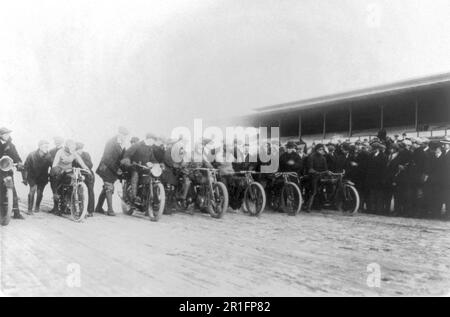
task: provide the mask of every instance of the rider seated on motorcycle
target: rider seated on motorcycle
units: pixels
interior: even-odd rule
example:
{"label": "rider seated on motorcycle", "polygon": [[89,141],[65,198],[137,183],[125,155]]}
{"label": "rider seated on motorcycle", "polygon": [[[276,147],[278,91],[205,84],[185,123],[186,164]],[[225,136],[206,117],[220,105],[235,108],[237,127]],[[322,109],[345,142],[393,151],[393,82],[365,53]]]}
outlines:
{"label": "rider seated on motorcycle", "polygon": [[295,143],[291,141],[289,141],[286,146],[286,152],[285,152],[280,156],[279,160],[280,168],[279,167],[280,172],[295,172],[299,175],[300,175],[303,169],[303,162],[300,156],[297,152],[297,147]]}
{"label": "rider seated on motorcycle", "polygon": [[194,169],[199,168],[214,168],[210,162],[207,156],[205,146],[212,140],[204,139],[203,142],[198,142],[196,143],[194,152],[190,162],[183,162],[181,167],[180,172],[182,176],[182,190],[180,196],[176,198],[183,202],[185,201],[191,185],[193,182],[197,183],[203,179],[205,175],[199,171]]}
{"label": "rider seated on motorcycle", "polygon": [[125,166],[129,170],[131,174],[130,184],[131,188],[131,199],[136,203],[141,203],[141,199],[137,195],[137,191],[138,187],[139,177],[143,170],[137,165],[143,165],[150,166],[154,164],[162,163],[157,160],[154,153],[154,147],[157,138],[154,134],[148,133],[145,138],[145,139],[135,144],[125,151],[121,164]]}
{"label": "rider seated on motorcycle", "polygon": [[76,145],[75,141],[71,140],[66,140],[64,147],[57,152],[54,160],[50,174],[52,188],[54,195],[55,206],[58,206],[59,196],[58,189],[60,185],[63,181],[66,176],[72,172],[74,161],[85,170],[89,170],[81,157],[76,150]]}
{"label": "rider seated on motorcycle", "polygon": [[307,212],[310,212],[314,202],[316,196],[318,192],[318,188],[320,179],[322,175],[328,171],[327,163],[325,155],[325,149],[323,144],[317,144],[314,149],[314,151],[309,157],[307,161],[307,169],[310,179],[310,196],[308,202],[307,208]]}

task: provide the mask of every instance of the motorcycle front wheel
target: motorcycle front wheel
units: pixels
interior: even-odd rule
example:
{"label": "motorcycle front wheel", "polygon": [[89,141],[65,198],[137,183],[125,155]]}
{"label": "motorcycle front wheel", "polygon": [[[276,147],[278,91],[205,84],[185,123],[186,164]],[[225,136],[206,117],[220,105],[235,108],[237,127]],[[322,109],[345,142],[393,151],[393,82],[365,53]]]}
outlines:
{"label": "motorcycle front wheel", "polygon": [[0,225],[3,226],[7,226],[9,223],[11,219],[12,210],[13,202],[13,191],[11,188],[7,188],[3,193],[5,194],[3,201],[0,207]]}
{"label": "motorcycle front wheel", "polygon": [[150,202],[149,201],[148,212],[149,218],[150,220],[155,222],[159,220],[164,211],[165,207],[166,199],[165,191],[164,187],[162,183],[158,183],[153,185],[153,196]]}
{"label": "motorcycle front wheel", "polygon": [[126,215],[131,216],[134,212],[135,209],[131,207],[131,205],[126,202],[126,198],[128,197],[128,183],[126,182],[124,182],[122,186],[122,192],[120,193],[121,192],[118,193],[121,200],[121,204],[122,212]]}
{"label": "motorcycle front wheel", "polygon": [[344,211],[348,212],[353,215],[357,213],[359,209],[360,203],[360,198],[357,189],[353,186],[345,183],[343,188],[344,192],[343,207]]}
{"label": "motorcycle front wheel", "polygon": [[228,208],[229,201],[229,197],[227,189],[224,183],[220,182],[216,182],[213,186],[213,190],[211,200],[208,205],[207,210],[213,218],[221,218]]}
{"label": "motorcycle front wheel", "polygon": [[266,203],[266,198],[265,191],[261,184],[257,183],[258,182],[254,182],[249,185],[245,191],[244,196],[244,207],[247,212],[252,216],[258,216],[264,211]]}
{"label": "motorcycle front wheel", "polygon": [[82,182],[75,186],[72,192],[70,208],[72,220],[76,222],[82,222],[86,217],[87,213],[87,209],[88,191],[87,187],[85,183]]}

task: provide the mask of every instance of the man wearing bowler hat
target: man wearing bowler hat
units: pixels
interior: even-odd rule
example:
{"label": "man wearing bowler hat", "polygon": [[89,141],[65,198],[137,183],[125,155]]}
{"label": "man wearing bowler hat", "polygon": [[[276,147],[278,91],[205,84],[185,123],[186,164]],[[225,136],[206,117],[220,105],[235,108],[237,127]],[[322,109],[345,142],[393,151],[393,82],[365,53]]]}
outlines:
{"label": "man wearing bowler hat", "polygon": [[[12,131],[4,127],[0,129],[0,158],[7,156],[11,158],[19,171],[23,170],[23,166],[22,161],[18,153],[14,144],[12,143],[11,134]],[[13,219],[24,219],[20,213],[17,194],[15,187],[14,186],[13,193]],[[0,186],[3,186],[3,179],[8,176],[13,177],[13,170],[6,172],[0,171]]]}

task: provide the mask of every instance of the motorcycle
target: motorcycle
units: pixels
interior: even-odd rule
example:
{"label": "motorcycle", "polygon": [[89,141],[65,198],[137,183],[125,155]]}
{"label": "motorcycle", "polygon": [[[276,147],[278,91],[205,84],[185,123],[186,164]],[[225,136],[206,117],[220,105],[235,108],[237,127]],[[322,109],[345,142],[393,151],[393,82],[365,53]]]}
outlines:
{"label": "motorcycle", "polygon": [[57,191],[59,197],[58,202],[58,215],[70,215],[71,219],[76,222],[80,222],[86,219],[88,202],[88,190],[84,181],[87,174],[91,173],[90,171],[85,169],[74,167],[71,172],[64,175],[63,179],[60,185],[58,186]]}
{"label": "motorcycle", "polygon": [[228,191],[224,183],[217,180],[217,176],[218,170],[209,168],[194,168],[193,170],[196,180],[196,181],[191,184],[187,197],[184,201],[177,201],[178,207],[183,210],[188,210],[191,205],[193,204],[202,211],[206,211],[214,218],[221,218],[228,208],[229,200]]}
{"label": "motorcycle", "polygon": [[160,164],[154,164],[150,163],[146,166],[134,163],[134,166],[142,171],[139,177],[137,195],[140,199],[140,201],[135,201],[132,196],[132,189],[129,172],[125,171],[122,180],[122,193],[119,193],[119,197],[121,198],[123,214],[131,215],[136,211],[144,213],[150,220],[155,222],[159,220],[165,208],[166,196],[164,187],[160,180],[160,178],[162,171]]}
{"label": "motorcycle", "polygon": [[297,215],[300,211],[302,207],[303,201],[302,192],[299,186],[301,179],[296,172],[278,172],[273,175],[272,183],[268,187],[268,193],[270,207],[274,210],[283,212],[289,215],[293,216]]}
{"label": "motorcycle", "polygon": [[4,155],[0,160],[0,203],[0,226],[7,226],[11,219],[12,210],[13,206],[13,193],[14,185],[12,176],[5,174],[11,171],[15,165],[10,157]]}
{"label": "motorcycle", "polygon": [[[252,174],[258,174],[253,171],[241,171],[234,174],[239,177],[244,178],[242,184],[243,195],[238,198],[242,197],[243,203],[243,211],[248,214],[252,216],[258,216],[265,210],[266,202],[266,194],[264,188],[260,183],[255,181]],[[234,190],[239,190],[239,188],[235,188]]]}

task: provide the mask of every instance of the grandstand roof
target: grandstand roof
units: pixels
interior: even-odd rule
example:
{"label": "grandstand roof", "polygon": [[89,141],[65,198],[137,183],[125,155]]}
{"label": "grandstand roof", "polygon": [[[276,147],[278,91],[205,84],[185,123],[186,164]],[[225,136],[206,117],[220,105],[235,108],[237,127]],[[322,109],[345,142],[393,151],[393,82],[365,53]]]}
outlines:
{"label": "grandstand roof", "polygon": [[450,84],[450,73],[444,73],[425,77],[412,79],[373,87],[361,89],[340,93],[313,98],[296,101],[280,104],[262,107],[254,109],[258,113],[263,114],[282,111],[296,110],[326,106],[341,103],[386,96],[405,92],[415,90],[433,87],[439,87],[445,85]]}

